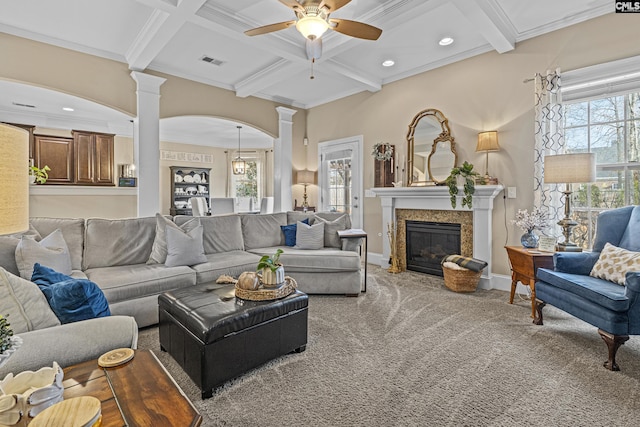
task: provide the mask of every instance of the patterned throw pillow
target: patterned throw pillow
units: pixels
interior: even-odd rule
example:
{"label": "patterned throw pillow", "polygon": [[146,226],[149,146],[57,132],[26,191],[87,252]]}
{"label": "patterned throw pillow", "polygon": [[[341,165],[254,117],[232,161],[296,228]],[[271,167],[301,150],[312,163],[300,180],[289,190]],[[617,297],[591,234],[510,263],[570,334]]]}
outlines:
{"label": "patterned throw pillow", "polygon": [[590,276],[610,281],[624,286],[626,284],[625,273],[633,271],[640,271],[640,252],[635,252],[614,246],[609,243],[606,243],[600,255],[598,260],[590,272]]}

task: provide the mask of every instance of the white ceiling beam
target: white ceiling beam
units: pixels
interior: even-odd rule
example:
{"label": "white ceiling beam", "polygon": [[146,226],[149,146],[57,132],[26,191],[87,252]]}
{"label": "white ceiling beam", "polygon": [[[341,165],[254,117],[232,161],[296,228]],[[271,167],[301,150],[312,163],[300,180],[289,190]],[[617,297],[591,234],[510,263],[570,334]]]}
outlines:
{"label": "white ceiling beam", "polygon": [[287,79],[303,71],[306,66],[282,59],[271,65],[262,69],[236,84],[235,88],[236,96],[244,98],[256,94],[262,90]]}
{"label": "white ceiling beam", "polygon": [[[149,65],[162,50],[173,38],[183,26],[202,6],[207,0],[181,0],[177,6],[171,10],[166,9],[168,5],[164,3],[163,8],[154,10],[134,41],[126,52],[125,56],[130,69],[140,71],[146,69]],[[149,5],[147,1],[143,3]],[[157,2],[152,2],[155,6]]]}
{"label": "white ceiling beam", "polygon": [[[306,56],[305,39],[297,37],[294,39],[277,34],[271,34],[267,36],[247,38],[242,32],[247,29],[259,26],[260,24],[239,19],[237,14],[233,14],[220,7],[208,4],[197,14],[209,21],[218,24],[215,28],[207,27],[214,31],[220,31],[220,26],[232,31],[234,39],[240,40],[237,35],[244,37],[243,42],[251,41],[252,46],[264,49],[273,54],[289,60],[288,63],[277,63],[278,65],[261,70],[235,85],[237,96],[244,97],[257,94],[263,90],[299,72],[301,67],[309,67],[309,61]],[[347,37],[331,32],[322,38],[327,41],[330,48],[317,62],[318,67],[326,66],[335,72],[350,79],[367,90],[374,92],[381,90],[382,82],[369,76],[364,72],[347,67],[330,58],[359,44],[373,43],[355,38]],[[402,21],[409,14],[415,14],[415,8],[424,9],[437,7],[439,2],[435,1],[393,0],[380,7],[373,9],[362,17],[361,21],[372,22],[375,26],[375,21],[383,19],[391,26]],[[296,46],[295,54],[283,51],[281,43],[275,43],[267,47],[275,37],[285,40],[291,45]],[[414,7],[407,11],[406,5],[410,3],[416,3]]]}
{"label": "white ceiling beam", "polygon": [[374,78],[360,70],[353,69],[332,59],[323,62],[317,67],[323,71],[330,70],[340,74],[351,79],[355,82],[364,87],[367,91],[374,92],[380,91],[382,87],[382,83],[380,79]]}
{"label": "white ceiling beam", "polygon": [[512,24],[504,12],[499,6],[496,0],[477,0],[473,1],[465,0],[452,0],[455,5],[477,30],[491,45],[497,52],[504,53],[515,49],[516,37],[516,32]]}

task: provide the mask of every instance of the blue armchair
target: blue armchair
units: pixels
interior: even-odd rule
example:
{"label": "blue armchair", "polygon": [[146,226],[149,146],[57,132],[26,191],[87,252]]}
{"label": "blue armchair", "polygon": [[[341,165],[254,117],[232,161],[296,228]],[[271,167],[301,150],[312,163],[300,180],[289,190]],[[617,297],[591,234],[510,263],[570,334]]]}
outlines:
{"label": "blue armchair", "polygon": [[554,254],[554,270],[538,269],[535,286],[536,294],[536,313],[535,324],[543,325],[542,309],[548,303],[598,328],[598,332],[608,347],[608,360],[603,364],[608,370],[619,371],[615,358],[618,348],[628,340],[630,335],[640,335],[640,272],[626,272],[626,286],[588,276],[606,243],[632,251],[640,252],[640,206],[629,206],[600,213],[597,222],[596,236],[592,252],[558,252]]}

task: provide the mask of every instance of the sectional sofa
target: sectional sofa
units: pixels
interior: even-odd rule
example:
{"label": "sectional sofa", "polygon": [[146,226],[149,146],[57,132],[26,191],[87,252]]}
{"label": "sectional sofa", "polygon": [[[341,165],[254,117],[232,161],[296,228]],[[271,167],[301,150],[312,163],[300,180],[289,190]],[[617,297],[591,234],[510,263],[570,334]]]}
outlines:
{"label": "sectional sofa", "polygon": [[[349,216],[338,213],[281,212],[272,214],[224,215],[198,218],[203,229],[203,244],[206,261],[195,265],[182,265],[169,267],[160,263],[148,263],[154,244],[159,219],[154,217],[110,220],[112,219],[31,218],[31,224],[43,238],[59,228],[69,249],[73,277],[90,279],[100,287],[108,301],[112,317],[92,320],[94,327],[101,331],[105,321],[115,323],[113,319],[120,319],[121,323],[117,327],[125,338],[119,337],[117,344],[135,347],[137,335],[130,331],[133,318],[140,328],[158,323],[158,295],[166,291],[214,281],[222,274],[237,277],[242,271],[254,271],[260,257],[265,254],[272,255],[279,248],[284,251],[280,259],[285,266],[286,274],[296,279],[299,289],[306,293],[359,295],[362,280],[360,258],[356,245],[347,246],[350,241],[343,242],[336,238],[337,229],[351,228]],[[102,353],[102,347],[96,351],[81,343],[95,341],[96,329],[87,328],[85,334],[81,326],[89,321],[74,323],[19,334],[25,341],[23,349],[35,349],[38,344],[30,338],[46,334],[55,348],[55,336],[65,333],[74,337],[77,348],[60,350],[56,360],[64,367],[67,360],[90,359]],[[325,248],[306,250],[285,246],[285,238],[281,227],[306,219],[325,223]],[[15,240],[0,239],[0,267],[15,275],[20,274],[14,256]],[[18,363],[21,348],[0,371],[0,378],[7,372],[36,368],[40,358],[29,359],[24,364]],[[180,226],[194,217],[178,216],[165,218]],[[74,351],[82,353],[71,359],[65,356]]]}

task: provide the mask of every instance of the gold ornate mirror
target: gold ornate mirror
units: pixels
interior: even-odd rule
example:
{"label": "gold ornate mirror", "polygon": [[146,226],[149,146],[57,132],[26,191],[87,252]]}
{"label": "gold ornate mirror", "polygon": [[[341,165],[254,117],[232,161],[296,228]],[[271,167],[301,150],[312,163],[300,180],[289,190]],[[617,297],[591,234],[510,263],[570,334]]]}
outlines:
{"label": "gold ornate mirror", "polygon": [[408,151],[408,186],[443,185],[452,168],[457,165],[457,155],[454,138],[451,136],[447,118],[437,109],[427,109],[417,114],[409,126],[409,131],[407,135]]}

